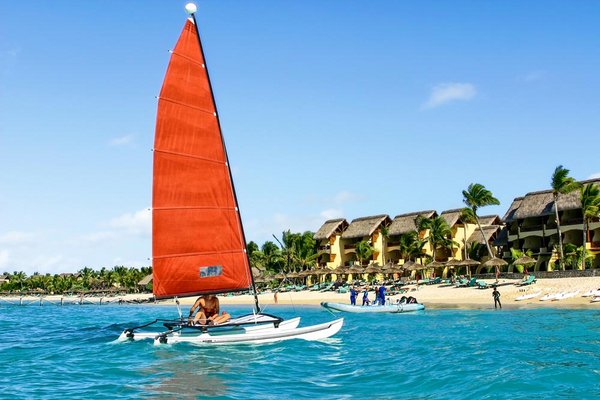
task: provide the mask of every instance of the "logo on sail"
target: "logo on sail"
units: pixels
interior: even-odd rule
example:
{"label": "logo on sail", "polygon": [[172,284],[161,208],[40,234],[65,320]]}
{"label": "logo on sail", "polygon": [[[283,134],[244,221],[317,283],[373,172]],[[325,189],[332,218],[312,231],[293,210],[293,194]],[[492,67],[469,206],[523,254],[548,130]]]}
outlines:
{"label": "logo on sail", "polygon": [[205,278],[221,276],[222,274],[222,266],[203,266],[205,267],[200,267],[200,278]]}

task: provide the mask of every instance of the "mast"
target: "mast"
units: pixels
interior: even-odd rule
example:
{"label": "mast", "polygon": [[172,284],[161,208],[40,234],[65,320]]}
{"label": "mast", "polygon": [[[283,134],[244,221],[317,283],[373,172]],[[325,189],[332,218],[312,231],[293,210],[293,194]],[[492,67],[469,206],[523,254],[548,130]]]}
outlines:
{"label": "mast", "polygon": [[241,217],[241,213],[239,209],[239,204],[229,161],[228,154],[221,126],[217,105],[215,100],[207,62],[204,52],[197,22],[195,14],[197,10],[196,4],[188,3],[185,7],[186,12],[192,17],[198,41],[201,54],[204,61],[204,66],[210,90],[211,98],[215,112],[216,119],[225,155],[226,162],[236,206],[236,210],[240,223],[241,234],[244,248],[243,249],[247,263],[250,276],[252,289],[255,302],[255,311],[260,313],[260,307],[258,299],[256,287],[253,276],[249,256],[247,250],[247,243]]}

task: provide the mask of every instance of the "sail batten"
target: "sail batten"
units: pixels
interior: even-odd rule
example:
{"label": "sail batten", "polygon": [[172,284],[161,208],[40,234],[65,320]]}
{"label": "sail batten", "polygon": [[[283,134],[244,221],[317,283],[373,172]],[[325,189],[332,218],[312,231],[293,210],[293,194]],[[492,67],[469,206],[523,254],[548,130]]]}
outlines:
{"label": "sail batten", "polygon": [[157,298],[227,292],[248,289],[252,286],[252,277],[246,252],[244,235],[213,95],[199,39],[193,22],[188,20],[173,51],[159,97],[154,149],[153,192],[153,291]]}

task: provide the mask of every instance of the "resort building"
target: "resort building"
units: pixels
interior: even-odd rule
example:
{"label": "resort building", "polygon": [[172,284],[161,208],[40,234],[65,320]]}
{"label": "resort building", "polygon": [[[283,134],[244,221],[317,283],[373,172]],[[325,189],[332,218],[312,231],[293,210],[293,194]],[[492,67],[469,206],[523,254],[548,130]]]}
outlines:
{"label": "resort building", "polygon": [[[503,219],[506,224],[506,241],[499,242],[504,246],[503,257],[509,261],[511,257],[510,248],[525,252],[530,250],[537,263],[529,269],[536,271],[552,271],[558,269],[557,261],[560,255],[557,247],[559,243],[554,198],[551,190],[547,190],[528,193],[522,197],[515,198]],[[582,247],[584,240],[583,216],[580,191],[575,191],[568,194],[558,194],[558,210],[560,226],[564,248]],[[600,253],[600,222],[596,219],[591,222],[586,237],[586,249],[594,256]],[[592,268],[600,268],[600,257],[594,257]],[[572,263],[565,262],[566,269],[582,268]],[[592,183],[599,184],[600,180],[596,179],[580,182],[584,184]],[[565,261],[567,261],[569,254],[565,254]]]}
{"label": "resort building", "polygon": [[313,237],[317,242],[317,265],[322,268],[325,267],[332,269],[343,265],[342,258],[343,250],[341,237],[344,231],[348,228],[349,224],[345,219],[341,218],[342,219],[334,219],[326,221],[315,234]]}
{"label": "resort building", "polygon": [[[372,216],[354,219],[343,233],[341,237],[343,250],[341,261],[341,265],[353,265],[361,262],[376,263],[383,266],[386,250],[387,252],[387,241],[381,231],[388,228],[391,223],[391,218],[387,215]],[[360,254],[357,250],[357,244],[365,240],[371,246],[373,250],[370,260],[360,260]]]}
{"label": "resort building", "polygon": [[[437,216],[437,212],[433,210],[426,210],[398,215],[394,218],[389,227],[388,232],[387,251],[386,262],[391,262],[394,264],[403,264],[405,261],[401,252],[400,245],[400,235],[413,231],[417,231],[416,221],[417,217],[432,218]],[[427,235],[427,231],[419,232],[419,236],[422,240]]]}

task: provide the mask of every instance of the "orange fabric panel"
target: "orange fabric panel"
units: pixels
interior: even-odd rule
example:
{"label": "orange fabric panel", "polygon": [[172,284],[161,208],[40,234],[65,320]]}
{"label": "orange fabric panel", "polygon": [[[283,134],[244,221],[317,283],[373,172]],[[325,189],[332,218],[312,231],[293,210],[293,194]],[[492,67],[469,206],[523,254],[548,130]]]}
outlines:
{"label": "orange fabric panel", "polygon": [[[226,155],[217,119],[198,38],[193,23],[188,20],[172,54],[159,99],[154,149],[153,198],[153,281],[154,292],[157,297],[163,297],[245,289],[251,286],[250,271],[246,255],[240,217],[236,209],[233,187],[226,161]],[[222,268],[220,276],[201,277],[201,271],[214,266]]]}

